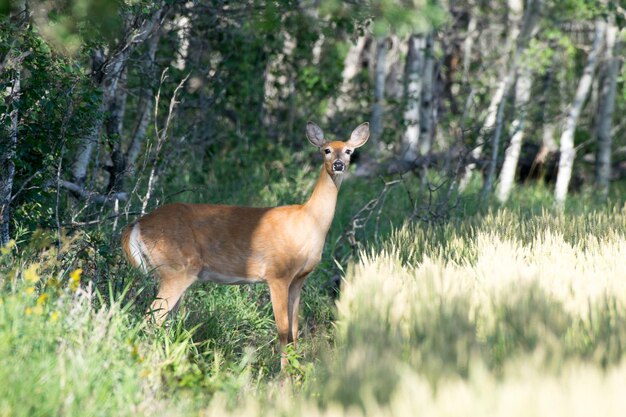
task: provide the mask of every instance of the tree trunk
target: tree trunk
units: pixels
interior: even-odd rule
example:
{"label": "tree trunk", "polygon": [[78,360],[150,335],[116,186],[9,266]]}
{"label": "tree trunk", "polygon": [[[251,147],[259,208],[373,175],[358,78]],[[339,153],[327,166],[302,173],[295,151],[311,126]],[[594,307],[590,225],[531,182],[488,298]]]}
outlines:
{"label": "tree trunk", "polygon": [[596,163],[596,183],[603,198],[607,198],[609,187],[609,182],[611,174],[612,137],[611,132],[613,124],[613,114],[616,94],[617,78],[619,73],[621,41],[618,38],[618,30],[612,20],[607,27],[606,38],[605,59],[603,63],[602,73],[600,83],[600,91],[598,109],[597,142],[598,140]]}
{"label": "tree trunk", "polygon": [[496,195],[498,200],[503,203],[508,200],[514,181],[518,163],[524,133],[526,114],[530,99],[530,94],[532,82],[531,71],[527,68],[523,68],[520,72],[516,84],[515,109],[516,113],[516,117],[511,125],[512,135],[509,146],[506,151],[505,158],[500,175],[500,181],[498,185]]}
{"label": "tree trunk", "polygon": [[419,132],[420,102],[422,91],[422,78],[423,52],[425,45],[425,39],[423,35],[414,34],[409,37],[408,44],[408,51],[406,59],[405,74],[405,88],[406,106],[404,114],[405,131],[403,138],[403,146],[404,150],[402,160],[410,162],[414,161],[418,155]]}
{"label": "tree trunk", "polygon": [[292,93],[293,83],[293,79],[292,56],[296,48],[297,39],[290,33],[285,30],[279,35],[283,40],[283,46],[281,52],[267,62],[265,73],[263,111],[263,116],[262,120],[264,125],[271,130],[276,129],[279,121],[282,119],[280,112],[289,111],[289,99]]}
{"label": "tree trunk", "polygon": [[[500,103],[503,99],[506,87],[507,87],[507,80],[506,77],[499,81],[499,83],[493,95],[487,111],[487,115],[480,131],[491,130],[494,126],[496,121]],[[481,158],[484,145],[483,143],[478,143],[470,153],[471,161],[465,168],[459,184],[459,188],[461,191],[465,190],[471,179],[473,172],[477,166],[476,161]]]}
{"label": "tree trunk", "polygon": [[109,108],[106,126],[106,130],[109,140],[113,142],[113,150],[111,156],[112,165],[109,169],[109,183],[107,187],[107,192],[115,192],[123,189],[123,178],[126,167],[125,155],[122,151],[123,129],[123,123],[125,114],[127,94],[126,83],[128,70],[124,69],[121,74],[117,93],[111,103]]}
{"label": "tree trunk", "polygon": [[[522,0],[508,0],[509,20],[509,31],[505,51],[507,57],[513,50],[513,56],[503,73],[497,89],[489,106],[483,129],[491,130],[495,127],[494,133],[492,137],[492,153],[489,167],[482,193],[484,197],[490,192],[494,181],[503,121],[503,111],[504,101],[508,96],[515,79],[520,58],[527,45],[529,39],[535,28],[541,1],[528,0],[525,12]],[[472,161],[467,166],[459,184],[461,190],[466,189],[476,165],[475,161],[481,158],[484,143],[479,143],[471,152]]]}
{"label": "tree trunk", "polygon": [[[150,121],[153,114],[154,98],[154,87],[151,81],[142,87],[138,113],[139,115],[137,122],[133,131],[131,140],[125,156],[128,173],[131,177],[135,175],[135,169],[137,159],[144,143],[147,130]],[[155,71],[155,58],[161,34],[158,28],[148,40],[148,48],[143,65],[142,73],[148,81],[156,78]]]}
{"label": "tree trunk", "polygon": [[[93,74],[94,84],[102,90],[102,97],[99,107],[99,115],[86,135],[79,140],[78,152],[72,168],[72,178],[75,183],[80,186],[84,185],[88,168],[94,148],[99,139],[101,129],[104,121],[103,114],[109,107],[115,96],[121,74],[134,47],[150,36],[158,25],[165,8],[160,8],[155,10],[151,16],[133,26],[129,26],[126,31],[124,39],[108,57],[104,57],[103,64],[98,66]],[[97,62],[101,57],[96,53],[93,58]]]}
{"label": "tree trunk", "polygon": [[383,120],[385,93],[385,86],[386,74],[385,70],[386,58],[388,47],[388,38],[379,38],[376,43],[376,58],[374,80],[374,103],[372,107],[372,113],[370,122],[371,130],[371,140],[373,145],[372,149],[375,149],[379,147],[383,128]]}
{"label": "tree trunk", "polygon": [[424,62],[422,78],[423,78],[422,93],[420,100],[420,115],[419,120],[420,124],[419,145],[419,151],[421,155],[425,155],[429,153],[432,145],[433,135],[433,111],[434,55],[433,45],[434,41],[432,33],[426,37],[424,53]]}
{"label": "tree trunk", "polygon": [[595,33],[592,48],[589,54],[587,62],[577,88],[574,99],[567,113],[564,130],[561,135],[560,142],[560,155],[558,172],[555,190],[555,201],[558,208],[563,210],[572,173],[573,165],[575,157],[574,138],[575,129],[583,106],[588,95],[593,79],[594,74],[598,61],[598,56],[602,48],[606,26],[605,21],[598,19],[596,23]]}
{"label": "tree trunk", "polygon": [[[21,92],[21,75],[22,62],[28,53],[23,53],[16,57],[11,57],[12,51],[9,51],[5,57],[2,63],[6,60],[13,61],[12,67],[13,77],[10,89],[10,92],[6,98],[6,108],[9,113],[9,129],[5,138],[0,138],[0,247],[6,246],[10,239],[11,204],[13,196],[13,188],[15,173],[15,157],[18,141],[19,113],[18,108]],[[22,0],[15,3],[11,17],[18,19],[17,24],[20,30],[23,30],[29,20],[29,12],[26,1]],[[0,120],[5,118],[0,116]]]}
{"label": "tree trunk", "polygon": [[[87,135],[79,140],[79,146],[76,158],[72,167],[72,180],[76,185],[83,186],[85,182],[88,168],[94,148],[99,139],[101,129],[104,122],[104,113],[109,107],[115,95],[119,79],[123,70],[129,55],[129,48],[125,48],[121,52],[109,58],[100,70],[94,72],[93,76],[95,84],[102,90],[102,98],[98,110],[98,115],[92,126],[88,131]],[[100,58],[96,55],[92,59],[97,60]]]}
{"label": "tree trunk", "polygon": [[5,246],[10,239],[10,209],[15,171],[15,166],[14,159],[16,151],[18,139],[18,126],[19,116],[17,102],[19,101],[21,82],[21,72],[18,67],[15,72],[9,97],[9,102],[7,107],[11,109],[9,114],[10,124],[7,144],[2,146],[3,150],[3,154],[0,158],[0,247]]}
{"label": "tree trunk", "polygon": [[358,74],[361,69],[362,56],[368,41],[368,37],[362,36],[358,38],[356,43],[352,45],[345,59],[342,74],[342,82],[336,99],[330,104],[326,113],[327,117],[332,118],[336,112],[343,112],[348,108],[352,98],[350,94],[351,86],[353,78]]}
{"label": "tree trunk", "polygon": [[472,6],[469,13],[470,13],[466,36],[463,42],[463,73],[462,80],[464,84],[467,84],[469,80],[469,74],[473,47],[476,29],[477,29],[477,19],[474,13],[472,12],[476,6]]}

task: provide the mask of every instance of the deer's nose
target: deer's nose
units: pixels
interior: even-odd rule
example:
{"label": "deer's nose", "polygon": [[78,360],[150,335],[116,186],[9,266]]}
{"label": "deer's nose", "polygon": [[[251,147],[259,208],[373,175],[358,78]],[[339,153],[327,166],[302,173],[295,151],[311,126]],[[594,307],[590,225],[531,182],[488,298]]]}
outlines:
{"label": "deer's nose", "polygon": [[343,172],[345,168],[345,166],[344,162],[340,160],[336,160],[333,164],[333,171],[336,172]]}

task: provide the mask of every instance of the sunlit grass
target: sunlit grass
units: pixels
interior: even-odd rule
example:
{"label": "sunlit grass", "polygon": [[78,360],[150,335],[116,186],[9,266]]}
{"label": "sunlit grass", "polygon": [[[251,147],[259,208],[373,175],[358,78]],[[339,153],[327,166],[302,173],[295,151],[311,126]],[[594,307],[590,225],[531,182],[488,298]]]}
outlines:
{"label": "sunlit grass", "polygon": [[[509,209],[471,211],[442,224],[414,223],[395,228],[363,243],[361,255],[347,266],[339,298],[334,304],[323,287],[324,267],[305,286],[302,344],[291,354],[292,364],[288,378],[279,373],[276,336],[266,287],[221,287],[201,284],[193,288],[178,315],[162,330],[143,324],[143,306],[151,295],[131,286],[129,292],[110,285],[111,294],[96,295],[105,288],[89,283],[95,267],[71,256],[82,243],[80,236],[63,246],[66,261],[59,261],[55,250],[26,251],[23,241],[1,251],[0,308],[0,378],[8,383],[0,384],[0,415],[161,415],[244,416],[477,415],[564,416],[590,414],[617,415],[623,407],[621,393],[626,373],[623,358],[626,347],[626,216],[621,209],[591,211],[586,214],[555,214],[549,209],[535,210]],[[130,270],[121,267],[111,282],[126,281]]]}

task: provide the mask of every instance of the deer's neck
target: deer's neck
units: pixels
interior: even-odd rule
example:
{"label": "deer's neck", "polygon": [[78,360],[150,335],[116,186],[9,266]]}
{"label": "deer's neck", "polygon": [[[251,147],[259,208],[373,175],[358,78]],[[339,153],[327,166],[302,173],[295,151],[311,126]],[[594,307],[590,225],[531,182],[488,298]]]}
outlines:
{"label": "deer's neck", "polygon": [[330,227],[334,216],[338,192],[341,184],[342,175],[338,175],[333,177],[327,173],[326,169],[322,167],[318,180],[311,196],[308,201],[304,204],[304,209],[315,219],[325,235]]}

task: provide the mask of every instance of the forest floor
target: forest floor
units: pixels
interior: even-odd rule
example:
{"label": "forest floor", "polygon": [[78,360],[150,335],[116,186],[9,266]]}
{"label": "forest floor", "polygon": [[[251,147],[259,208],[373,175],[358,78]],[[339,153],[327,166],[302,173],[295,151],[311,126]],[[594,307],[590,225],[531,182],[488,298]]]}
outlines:
{"label": "forest floor", "polygon": [[[531,416],[622,415],[625,404],[623,393],[626,369],[622,356],[626,348],[626,212],[620,204],[599,205],[587,192],[572,196],[563,215],[550,209],[550,190],[539,185],[522,189],[508,206],[479,205],[473,194],[462,195],[444,217],[405,222],[419,194],[411,195],[412,183],[395,186],[356,236],[360,239],[357,255],[349,259],[349,251],[335,251],[338,240],[359,208],[380,193],[383,183],[354,178],[343,184],[336,219],[328,238],[322,264],[308,280],[303,293],[300,342],[285,373],[280,373],[276,334],[266,286],[219,286],[208,283],[195,285],[187,295],[182,308],[164,329],[147,326],[141,318],[154,292],[154,284],[127,266],[109,228],[65,233],[61,246],[49,245],[55,233],[43,232],[18,238],[0,254],[0,416],[153,416],[239,416],[482,415]],[[260,203],[283,203],[293,182],[305,181],[301,198],[311,186],[308,179],[290,178],[262,190]],[[329,283],[336,269],[332,254],[343,255],[341,290],[337,296]],[[239,188],[238,198],[246,200],[246,187]]]}

